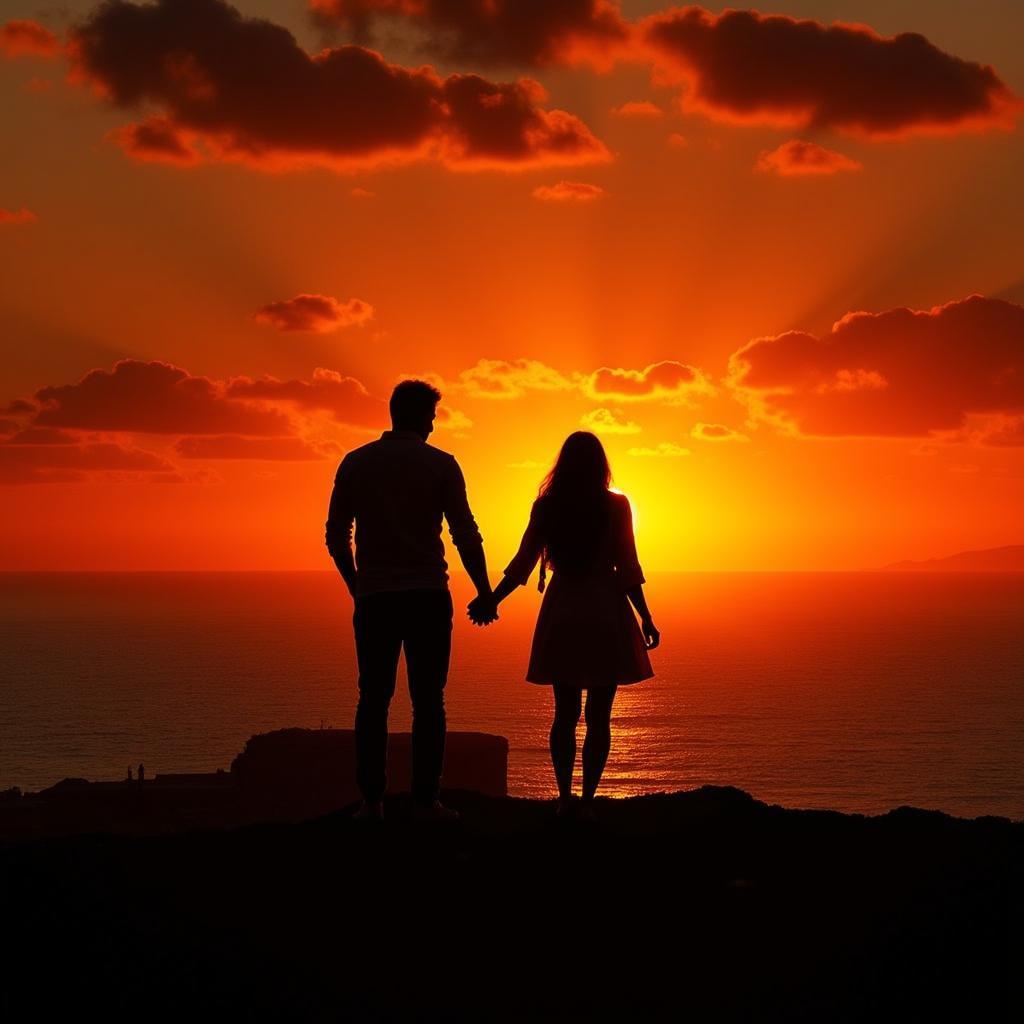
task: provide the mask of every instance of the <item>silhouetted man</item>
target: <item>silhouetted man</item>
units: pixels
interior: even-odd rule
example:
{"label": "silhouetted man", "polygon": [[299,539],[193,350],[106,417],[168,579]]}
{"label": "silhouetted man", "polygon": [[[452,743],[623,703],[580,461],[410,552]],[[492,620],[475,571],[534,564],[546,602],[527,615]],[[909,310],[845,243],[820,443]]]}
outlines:
{"label": "silhouetted man", "polygon": [[[413,715],[413,794],[416,817],[451,821],[459,816],[438,801],[446,728],[444,692],[449,662],[453,611],[441,533],[443,516],[464,566],[481,596],[491,594],[481,536],[469,507],[463,475],[453,456],[425,443],[432,430],[440,392],[425,382],[407,379],[396,386],[390,400],[392,428],[376,440],[346,454],[337,471],[326,526],[326,545],[355,602],[354,625],[359,675],[359,698],[355,724],[358,784],[363,798],[358,817],[381,818],[386,780],[387,722],[400,654],[404,647]],[[355,556],[352,549],[353,522],[355,526]]]}

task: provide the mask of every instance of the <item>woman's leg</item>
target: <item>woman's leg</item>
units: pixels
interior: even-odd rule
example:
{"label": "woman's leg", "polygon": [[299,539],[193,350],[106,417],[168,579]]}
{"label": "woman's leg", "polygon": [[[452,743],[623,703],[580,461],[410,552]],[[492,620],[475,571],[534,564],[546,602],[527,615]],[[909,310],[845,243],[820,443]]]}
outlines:
{"label": "woman's leg", "polygon": [[583,800],[588,801],[593,799],[602,775],[610,749],[611,737],[610,723],[612,706],[616,691],[616,686],[588,688],[585,713],[587,727],[583,750]]}
{"label": "woman's leg", "polygon": [[553,685],[555,712],[549,738],[551,756],[560,798],[564,801],[568,801],[571,795],[573,773],[576,756],[576,727],[580,717],[582,708],[582,693],[580,688]]}

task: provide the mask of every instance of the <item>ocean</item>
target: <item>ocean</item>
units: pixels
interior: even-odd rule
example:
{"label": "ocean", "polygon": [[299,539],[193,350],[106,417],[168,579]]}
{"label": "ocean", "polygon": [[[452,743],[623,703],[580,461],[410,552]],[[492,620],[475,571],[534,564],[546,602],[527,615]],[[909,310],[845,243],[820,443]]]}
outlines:
{"label": "ocean", "polygon": [[[770,803],[873,814],[907,804],[969,817],[988,814],[1024,819],[1024,574],[821,574],[652,574],[645,590],[664,640],[652,657],[656,678],[618,690],[613,719],[613,746],[600,794],[617,797],[712,784],[737,786]],[[66,777],[122,779],[128,766],[144,762],[148,774],[226,769],[251,734],[283,727],[351,727],[357,691],[349,599],[334,573],[0,574],[0,788],[40,789]],[[454,653],[447,691],[449,729],[500,733],[510,740],[509,789],[514,796],[549,797],[555,791],[546,747],[552,693],[524,681],[531,631],[541,596],[531,587],[513,594],[492,627],[476,628],[464,617],[468,581],[456,575]],[[408,729],[410,714],[403,674],[392,713],[392,728]]]}

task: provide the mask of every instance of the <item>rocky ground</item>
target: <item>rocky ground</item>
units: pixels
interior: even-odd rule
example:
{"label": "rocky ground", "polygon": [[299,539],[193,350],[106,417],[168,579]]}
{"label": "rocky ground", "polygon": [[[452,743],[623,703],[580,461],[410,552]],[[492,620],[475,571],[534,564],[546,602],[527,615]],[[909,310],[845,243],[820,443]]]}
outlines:
{"label": "rocky ground", "polygon": [[10,843],[0,849],[0,911],[6,947],[0,1005],[5,1020],[83,1019],[98,1013],[103,1020],[545,1020],[998,1021],[1010,1019],[1011,983],[1021,963],[1023,824],[997,819],[960,820],[908,808],[875,818],[771,808],[732,788],[707,789],[600,803],[600,825],[555,821],[551,804],[457,792],[446,797],[465,817],[458,826],[413,825],[402,796],[389,801],[384,825],[356,824],[344,811],[311,820],[153,837],[97,835]]}

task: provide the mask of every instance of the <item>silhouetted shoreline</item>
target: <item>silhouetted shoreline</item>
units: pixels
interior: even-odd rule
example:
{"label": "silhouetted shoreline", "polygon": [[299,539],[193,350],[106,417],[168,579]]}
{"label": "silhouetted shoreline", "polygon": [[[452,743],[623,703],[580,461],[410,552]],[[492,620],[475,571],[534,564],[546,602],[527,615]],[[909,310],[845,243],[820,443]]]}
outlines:
{"label": "silhouetted shoreline", "polygon": [[[519,1019],[868,1020],[1005,1019],[1013,966],[1019,963],[1024,823],[995,818],[964,820],[907,807],[876,817],[770,807],[733,788],[708,788],[597,803],[604,821],[596,827],[555,821],[550,803],[446,791],[465,818],[458,826],[416,826],[408,820],[408,797],[389,797],[383,825],[353,823],[344,811],[309,820],[145,838],[94,835],[11,844],[0,851],[3,914],[11,941],[1,1009],[44,1019],[49,1013],[99,1011],[108,1019],[468,1020]],[[592,902],[579,898],[590,886],[606,889],[607,900]],[[587,906],[605,907],[598,920]]]}

